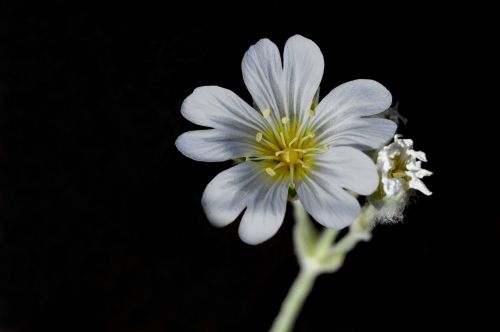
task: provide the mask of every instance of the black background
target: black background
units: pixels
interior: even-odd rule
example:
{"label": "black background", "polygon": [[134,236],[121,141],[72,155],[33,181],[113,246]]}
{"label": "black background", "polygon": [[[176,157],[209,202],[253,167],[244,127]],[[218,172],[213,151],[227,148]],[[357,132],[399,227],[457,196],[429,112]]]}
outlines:
{"label": "black background", "polygon": [[199,163],[183,157],[173,146],[176,136],[196,127],[181,117],[179,110],[183,99],[197,86],[218,85],[229,88],[250,102],[241,77],[240,63],[246,48],[266,36],[282,48],[287,38],[297,33],[313,39],[322,49],[326,64],[322,87],[323,96],[339,83],[358,78],[373,78],[388,87],[409,122],[399,131],[414,140],[416,148],[426,151],[429,161],[425,166],[436,173],[425,181],[434,193],[431,197],[420,196],[407,208],[405,223],[377,228],[372,241],[358,245],[337,274],[320,276],[297,323],[296,331],[424,331],[436,329],[466,331],[491,323],[496,306],[486,304],[499,288],[495,273],[500,230],[497,214],[481,217],[483,193],[468,187],[484,175],[491,176],[490,183],[498,183],[494,170],[473,160],[489,158],[466,146],[473,140],[475,110],[470,108],[471,92],[476,81],[468,77],[482,62],[467,55],[471,48],[481,53],[481,30],[470,30],[471,13],[464,19],[452,10],[440,14],[435,8],[401,10],[378,16],[371,8],[339,9],[309,3],[296,7],[288,3],[236,5],[232,8],[186,3],[183,7],[107,5],[21,4],[2,5],[0,16],[0,331],[264,331],[269,327],[297,271],[291,240],[293,221],[289,212],[279,233],[268,242],[254,247],[242,243],[237,236],[237,222],[221,230],[208,224],[199,202],[206,183],[231,163]]}

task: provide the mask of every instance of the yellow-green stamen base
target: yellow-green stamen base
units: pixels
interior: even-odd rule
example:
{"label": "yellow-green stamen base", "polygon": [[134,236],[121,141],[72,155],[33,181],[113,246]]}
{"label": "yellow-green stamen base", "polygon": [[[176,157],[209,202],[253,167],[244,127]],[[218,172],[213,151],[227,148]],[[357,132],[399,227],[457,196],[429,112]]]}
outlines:
{"label": "yellow-green stamen base", "polygon": [[307,118],[302,121],[296,121],[287,117],[282,117],[280,120],[273,117],[270,109],[264,109],[262,114],[267,123],[267,128],[256,133],[255,138],[256,143],[255,154],[246,159],[252,161],[260,161],[262,166],[263,171],[268,177],[281,179],[286,178],[291,189],[295,188],[296,182],[301,180],[314,166],[315,155],[325,152],[328,148],[323,146],[319,146],[315,138],[315,133],[311,130],[310,123],[310,119],[314,114],[313,110],[307,113]]}

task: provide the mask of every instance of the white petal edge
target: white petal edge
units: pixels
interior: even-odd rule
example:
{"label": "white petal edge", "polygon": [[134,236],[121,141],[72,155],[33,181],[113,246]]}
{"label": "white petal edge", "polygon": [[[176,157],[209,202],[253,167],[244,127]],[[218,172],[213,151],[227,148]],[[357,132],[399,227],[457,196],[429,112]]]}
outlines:
{"label": "white petal edge", "polygon": [[295,117],[307,113],[311,107],[314,97],[319,88],[320,83],[324,72],[324,58],[318,46],[311,40],[299,35],[295,35],[287,40],[284,51],[283,62],[286,97],[288,102],[288,112],[291,117]]}
{"label": "white petal edge", "polygon": [[209,221],[214,225],[218,227],[226,226],[235,220],[247,205],[249,201],[256,193],[255,186],[252,185],[259,174],[255,166],[251,163],[243,163],[232,167],[218,174],[207,186],[202,196],[202,205]]}
{"label": "white petal edge", "polygon": [[228,132],[242,132],[251,136],[264,128],[265,124],[261,115],[254,109],[234,93],[232,91],[216,86],[204,86],[195,89],[184,101],[181,108],[181,112],[184,117],[193,123],[201,126],[210,127]]}
{"label": "white petal edge", "polygon": [[244,137],[237,137],[229,133],[214,129],[209,129],[205,130],[198,130],[186,132],[180,135],[175,142],[176,147],[181,153],[187,157],[197,161],[212,162],[219,162],[245,156],[250,154],[252,150],[252,145],[253,141]]}
{"label": "white petal edge", "polygon": [[348,118],[338,123],[334,122],[318,135],[317,139],[320,145],[345,146],[354,146],[362,150],[371,149],[377,149],[388,142],[393,136],[398,127],[392,120],[377,118]]}
{"label": "white petal edge", "polygon": [[362,195],[368,195],[374,192],[378,186],[379,180],[378,172],[374,163],[367,155],[351,147],[335,147],[322,154],[318,155],[314,163],[314,176],[324,182],[340,187],[345,188]]}
{"label": "white petal edge", "polygon": [[288,192],[288,184],[284,181],[278,181],[273,183],[262,182],[255,195],[249,200],[247,208],[242,218],[239,228],[239,235],[242,241],[248,244],[254,245],[259,244],[267,240],[276,234],[282,223],[285,215]]}
{"label": "white petal edge", "polygon": [[360,214],[360,205],[354,197],[339,186],[325,181],[319,177],[312,178],[307,176],[297,187],[297,192],[300,200],[307,212],[319,223],[326,227],[330,228],[341,229],[353,223]]}
{"label": "white petal edge", "polygon": [[313,119],[312,125],[317,128],[329,127],[331,124],[340,122],[347,118],[354,117],[363,117],[378,114],[390,107],[392,101],[392,97],[389,91],[381,84],[375,81],[366,79],[358,79],[342,84],[334,89],[320,102],[315,111],[316,115]]}
{"label": "white petal edge", "polygon": [[241,65],[244,82],[259,110],[271,109],[276,118],[280,119],[284,116],[287,116],[284,99],[283,88],[283,70],[280,53],[276,45],[268,39],[262,39],[252,46],[251,46],[244,56]]}

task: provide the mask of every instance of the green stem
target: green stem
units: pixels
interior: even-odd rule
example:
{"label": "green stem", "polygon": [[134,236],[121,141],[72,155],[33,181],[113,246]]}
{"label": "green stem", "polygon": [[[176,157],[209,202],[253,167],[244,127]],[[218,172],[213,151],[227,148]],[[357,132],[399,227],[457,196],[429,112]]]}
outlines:
{"label": "green stem", "polygon": [[371,235],[371,230],[372,226],[370,226],[375,216],[376,209],[370,204],[369,204],[362,208],[361,214],[357,220],[351,226],[348,233],[342,238],[333,246],[333,250],[337,252],[343,253],[347,253],[353,249],[359,241],[367,241]]}
{"label": "green stem", "polygon": [[315,280],[318,274],[314,272],[301,269],[281,307],[281,309],[272,326],[269,332],[287,332],[291,330],[305,300],[312,289]]}
{"label": "green stem", "polygon": [[331,247],[338,234],[338,230],[334,229],[326,229],[322,231],[317,243],[316,248],[317,252],[324,252],[329,248]]}
{"label": "green stem", "polygon": [[301,269],[281,307],[280,311],[269,332],[288,332],[292,329],[296,319],[308,295],[311,291],[315,280],[321,273],[334,273],[342,266],[346,254],[360,241],[368,241],[371,235],[372,222],[375,217],[375,208],[370,205],[364,207],[357,221],[351,225],[347,234],[336,243],[334,242],[338,234],[338,230],[326,229],[319,235],[316,231],[309,217],[299,200],[295,200],[293,204],[296,223],[294,229],[294,245]]}

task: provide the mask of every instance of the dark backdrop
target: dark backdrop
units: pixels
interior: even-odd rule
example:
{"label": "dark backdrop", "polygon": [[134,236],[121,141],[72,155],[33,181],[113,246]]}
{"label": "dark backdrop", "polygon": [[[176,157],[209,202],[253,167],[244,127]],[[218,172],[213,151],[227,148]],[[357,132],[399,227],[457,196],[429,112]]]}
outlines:
{"label": "dark backdrop", "polygon": [[185,3],[182,8],[144,5],[69,5],[62,1],[59,5],[33,4],[2,5],[0,16],[0,331],[264,331],[269,327],[297,271],[291,240],[293,222],[289,213],[281,229],[269,242],[253,247],[242,243],[237,236],[237,222],[222,230],[209,226],[199,202],[206,183],[231,163],[197,163],[182,156],[173,145],[176,136],[196,127],[181,117],[179,110],[183,99],[198,85],[221,85],[251,101],[241,78],[240,63],[246,48],[266,36],[282,47],[288,37],[297,33],[313,39],[321,48],[327,62],[322,86],[323,95],[337,85],[356,78],[373,78],[388,87],[409,122],[399,131],[415,140],[416,148],[426,151],[429,161],[425,166],[436,173],[425,181],[435,194],[429,198],[422,195],[407,208],[405,223],[377,228],[371,242],[358,245],[338,274],[321,276],[297,323],[297,331],[424,331],[436,329],[467,332],[469,324],[486,324],[496,309],[481,299],[494,299],[499,232],[498,219],[489,217],[485,223],[477,215],[481,207],[470,202],[482,194],[464,187],[486,173],[494,177],[494,171],[475,165],[473,175],[467,172],[473,150],[464,147],[471,139],[470,120],[476,111],[465,106],[470,91],[469,66],[480,64],[462,54],[472,46],[479,50],[480,41],[454,12],[438,13],[434,8],[401,10],[396,14],[378,15],[371,8],[339,9],[308,3],[296,8],[287,2],[261,5],[250,3],[233,8]]}

